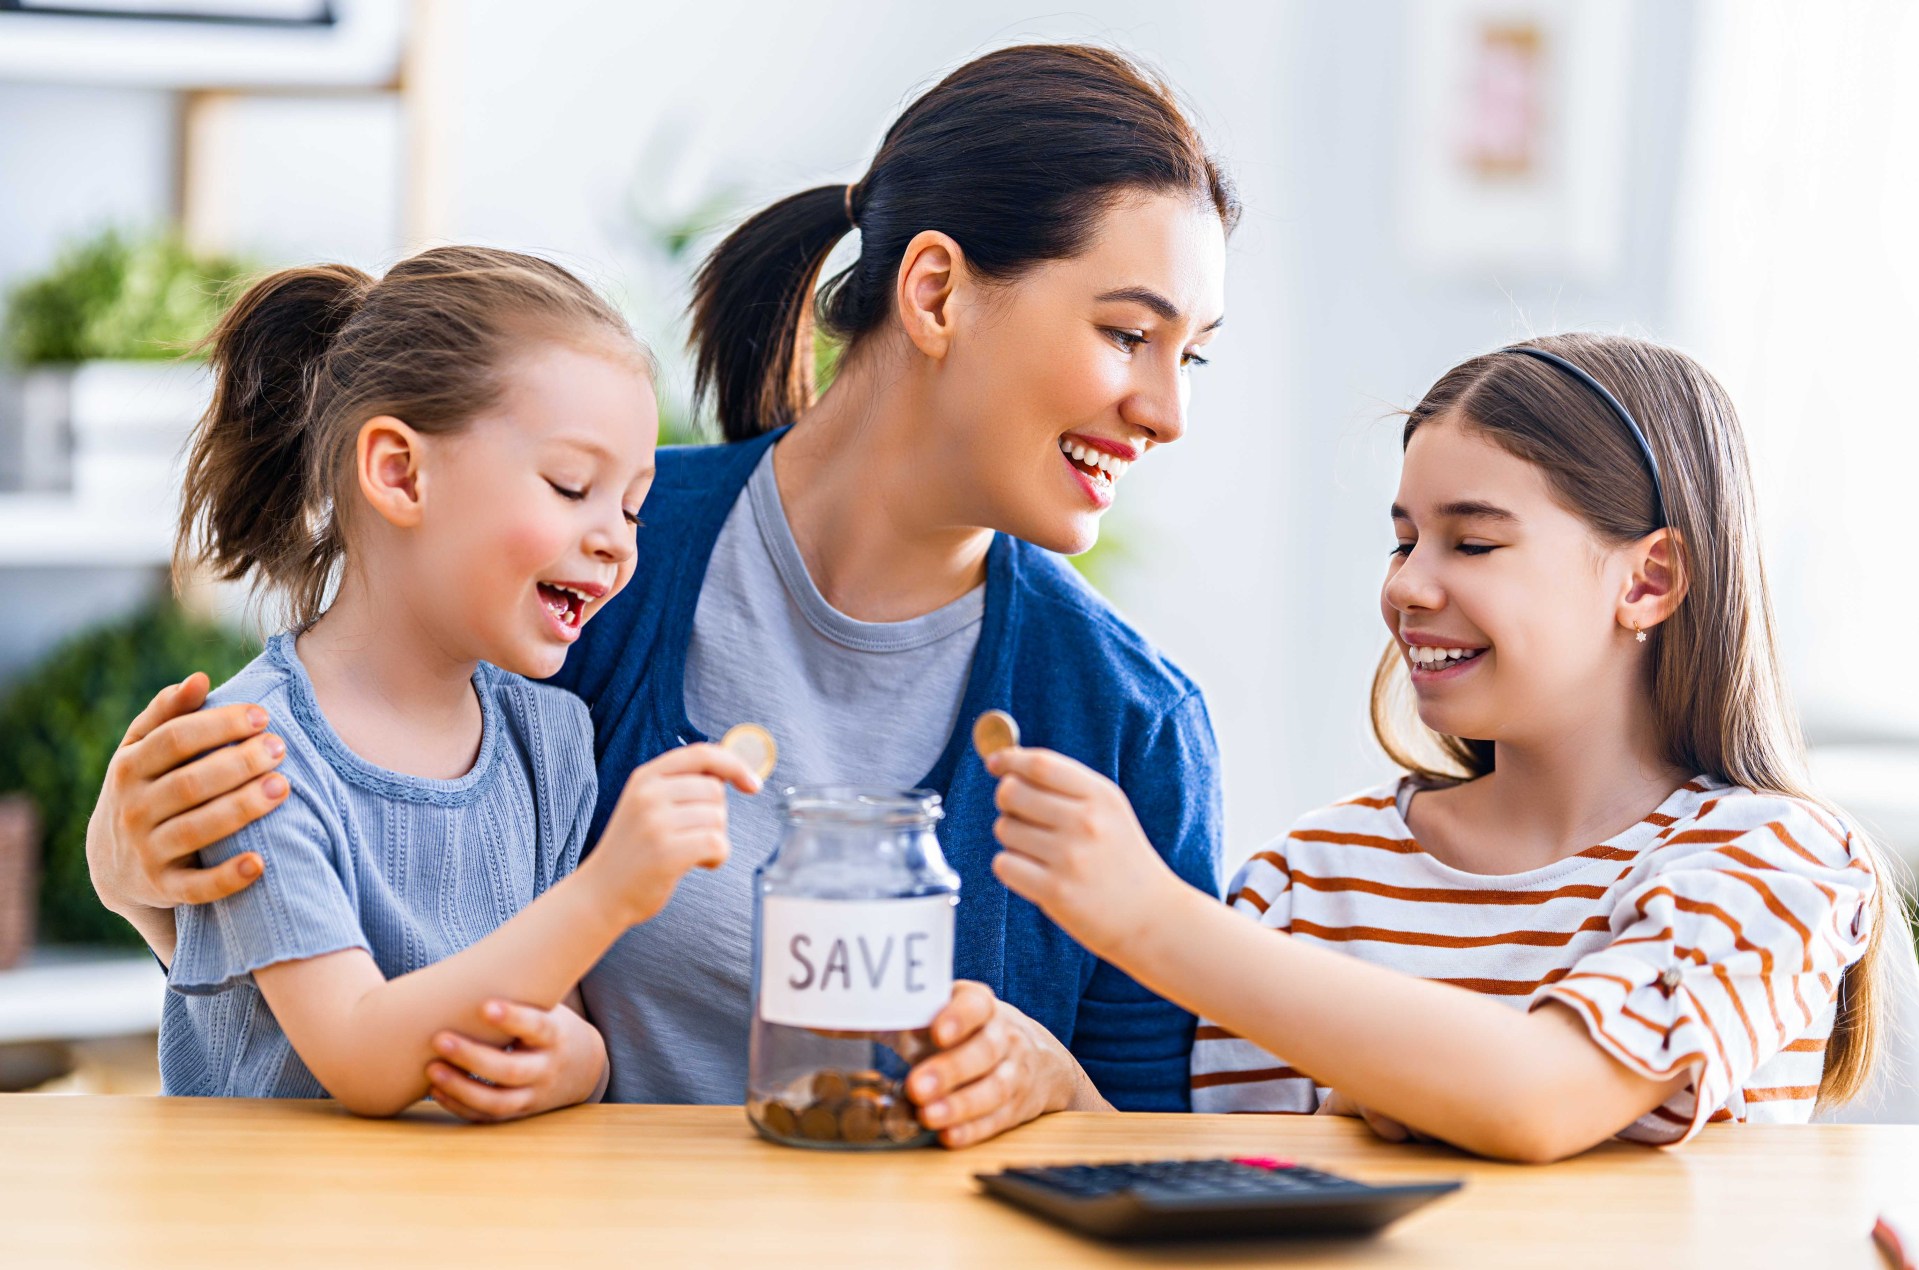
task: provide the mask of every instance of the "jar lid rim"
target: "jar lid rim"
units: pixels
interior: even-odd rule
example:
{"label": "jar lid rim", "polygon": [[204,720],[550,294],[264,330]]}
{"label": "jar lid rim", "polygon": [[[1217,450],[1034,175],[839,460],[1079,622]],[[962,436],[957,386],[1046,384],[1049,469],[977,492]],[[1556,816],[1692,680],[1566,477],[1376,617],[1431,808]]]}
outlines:
{"label": "jar lid rim", "polygon": [[940,794],[929,789],[852,785],[809,785],[785,788],[779,792],[779,812],[790,819],[837,821],[856,823],[897,823],[932,822],[943,818]]}

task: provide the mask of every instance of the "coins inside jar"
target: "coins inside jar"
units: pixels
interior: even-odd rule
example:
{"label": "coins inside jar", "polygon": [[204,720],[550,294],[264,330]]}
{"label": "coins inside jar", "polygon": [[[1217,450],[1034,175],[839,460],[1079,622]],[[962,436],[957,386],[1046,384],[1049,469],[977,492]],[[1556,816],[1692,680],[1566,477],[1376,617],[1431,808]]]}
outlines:
{"label": "coins inside jar", "polygon": [[1019,726],[1012,716],[1003,710],[993,709],[980,714],[973,727],[973,741],[976,751],[983,760],[1003,749],[1019,746],[1020,740]]}
{"label": "coins inside jar", "polygon": [[898,1080],[872,1069],[854,1070],[823,1069],[799,1080],[777,1097],[754,1099],[747,1106],[753,1121],[771,1137],[805,1143],[843,1143],[853,1146],[881,1146],[910,1143],[928,1133]]}
{"label": "coins inside jar", "polygon": [[729,729],[720,740],[721,747],[735,754],[764,782],[771,774],[777,761],[777,746],[770,732],[759,724],[741,723]]}

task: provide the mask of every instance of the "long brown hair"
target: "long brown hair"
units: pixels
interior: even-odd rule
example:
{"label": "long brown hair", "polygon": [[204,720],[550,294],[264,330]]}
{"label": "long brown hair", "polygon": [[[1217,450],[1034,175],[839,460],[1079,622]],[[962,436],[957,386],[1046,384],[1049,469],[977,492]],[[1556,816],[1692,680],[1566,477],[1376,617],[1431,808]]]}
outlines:
{"label": "long brown hair", "polygon": [[502,385],[499,369],[515,348],[534,338],[591,339],[634,356],[650,370],[648,355],[618,313],[590,288],[558,265],[521,253],[478,247],[450,246],[426,250],[395,265],[380,280],[346,264],[325,264],[282,270],[251,285],[208,337],[214,380],[213,400],[190,441],[174,555],[176,583],[204,564],[221,580],[251,579],[257,592],[280,592],[295,624],[309,623],[322,612],[346,548],[344,512],[358,430],[368,418],[391,414],[425,435],[453,433],[496,402]]}
{"label": "long brown hair", "polygon": [[[746,220],[713,250],[697,275],[691,313],[697,396],[712,399],[726,440],[741,441],[791,422],[813,401],[813,323],[852,346],[888,320],[895,278],[906,247],[916,234],[933,228],[953,236],[981,277],[1004,282],[1039,263],[1071,258],[1089,245],[1101,214],[1129,193],[1187,193],[1217,211],[1230,233],[1240,211],[1232,186],[1167,86],[1117,52],[1085,45],[1041,44],[1006,48],[969,61],[914,101],[889,129],[869,169],[853,186],[826,185],[787,197]],[[859,259],[814,293],[832,248],[858,224]]]}
{"label": "long brown hair", "polygon": [[[1645,431],[1660,467],[1667,524],[1674,530],[1688,589],[1675,613],[1651,632],[1652,705],[1668,763],[1745,788],[1803,799],[1837,813],[1810,792],[1803,738],[1780,670],[1768,584],[1760,549],[1755,501],[1742,429],[1727,393],[1702,366],[1676,350],[1629,337],[1564,333],[1528,341],[1584,368],[1622,402]],[[1443,375],[1405,419],[1403,446],[1423,424],[1446,416],[1540,468],[1559,501],[1611,546],[1635,542],[1659,528],[1653,483],[1630,435],[1597,395],[1563,371],[1529,357],[1494,353],[1473,358]],[[1875,871],[1867,952],[1843,975],[1838,1013],[1820,1091],[1821,1102],[1844,1102],[1860,1092],[1877,1058],[1889,990],[1883,953],[1888,919],[1905,929],[1885,858],[1868,836],[1853,828],[1848,843]],[[1371,704],[1374,733],[1391,759],[1427,781],[1470,779],[1494,770],[1492,742],[1437,734],[1408,716],[1403,661],[1390,646],[1375,672]]]}

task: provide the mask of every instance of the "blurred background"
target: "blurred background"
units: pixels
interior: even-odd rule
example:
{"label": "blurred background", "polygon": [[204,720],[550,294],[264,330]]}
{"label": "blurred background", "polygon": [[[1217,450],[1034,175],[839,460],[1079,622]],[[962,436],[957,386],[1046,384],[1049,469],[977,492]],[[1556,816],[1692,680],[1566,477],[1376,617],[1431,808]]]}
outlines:
{"label": "blurred background", "polygon": [[1226,763],[1227,855],[1236,864],[1300,813],[1386,774],[1364,722],[1398,453],[1394,414],[1461,358],[1538,332],[1613,330],[1674,342],[1703,358],[1740,403],[1758,473],[1780,634],[1825,789],[1909,858],[1919,857],[1919,680],[1894,655],[1919,618],[1904,541],[1919,442],[1903,377],[1919,346],[1919,84],[1919,9],[1905,0],[1218,0],[1201,7],[1113,0],[1079,11],[987,0],[942,9],[842,0],[684,5],[595,0],[0,0],[0,286],[6,365],[0,372],[0,797],[0,939],[0,1088],[149,1089],[159,972],[90,895],[81,839],[105,757],[149,694],[197,667],[224,678],[256,647],[231,595],[168,598],[175,458],[206,394],[197,366],[175,356],[204,331],[230,282],[264,266],[328,258],[377,270],[424,244],[470,240],[548,254],[602,286],[664,356],[669,423],[692,437],[679,312],[699,253],[736,217],[785,192],[859,177],[885,126],[917,92],[972,55],[1022,40],[1086,39],[1123,47],[1171,79],[1239,180],[1247,212],[1231,248],[1227,327],[1195,383],[1188,439],[1130,475],[1088,576],[1207,690]]}

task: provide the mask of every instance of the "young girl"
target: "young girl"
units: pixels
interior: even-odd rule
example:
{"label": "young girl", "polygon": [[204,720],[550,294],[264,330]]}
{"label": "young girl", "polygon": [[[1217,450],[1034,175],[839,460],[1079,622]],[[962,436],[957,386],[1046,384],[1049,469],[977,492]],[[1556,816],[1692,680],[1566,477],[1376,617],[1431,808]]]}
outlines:
{"label": "young girl", "polygon": [[[577,698],[523,679],[553,674],[584,625],[632,573],[638,508],[652,477],[657,424],[647,355],[605,302],[560,268],[516,253],[454,246],[406,259],[379,280],[337,264],[284,271],[257,283],[227,314],[212,341],[216,394],[191,446],[175,564],[253,582],[287,600],[295,623],[211,700],[258,703],[276,730],[230,752],[232,764],[279,762],[291,791],[283,807],[204,853],[210,864],[247,853],[258,883],[207,906],[182,906],[159,1042],[168,1094],[335,1097],[360,1115],[392,1115],[422,1097],[445,1030],[498,1041],[507,1012],[496,997],[551,1011],[622,931],[656,913],[688,867],[715,867],[727,854],[723,780],[751,793],[759,782],[737,758],[711,745],[674,750],[635,770],[593,855],[579,859],[597,793],[591,722]],[[605,1082],[605,1051],[595,1034],[516,1110],[523,1113],[580,1101]]]}
{"label": "young girl", "polygon": [[[1612,1136],[1676,1144],[1711,1120],[1798,1121],[1859,1089],[1875,1055],[1883,941],[1904,938],[1868,841],[1803,792],[1801,743],[1779,678],[1743,441],[1730,403],[1711,376],[1678,352],[1626,338],[1564,335],[1474,358],[1444,376],[1410,415],[1381,611],[1393,640],[1375,683],[1374,718],[1390,755],[1411,770],[1402,780],[1310,814],[1244,867],[1224,909],[1163,869],[1117,789],[1072,761],[1041,750],[1003,751],[988,766],[1001,777],[998,875],[1100,954],[1205,1017],[1194,1048],[1195,1109],[1363,1113],[1386,1137],[1426,1134],[1486,1155],[1534,1162],[1563,1158]],[[1385,690],[1409,674],[1420,718],[1444,761],[1424,761],[1386,729]]]}

